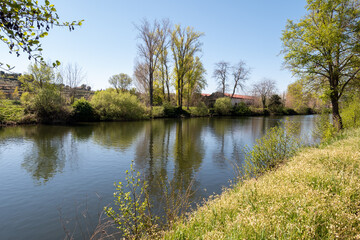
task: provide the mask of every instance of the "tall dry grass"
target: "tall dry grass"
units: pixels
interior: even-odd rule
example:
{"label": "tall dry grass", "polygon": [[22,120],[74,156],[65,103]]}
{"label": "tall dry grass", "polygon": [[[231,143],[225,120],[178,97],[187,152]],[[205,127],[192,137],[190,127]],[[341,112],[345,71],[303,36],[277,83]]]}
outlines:
{"label": "tall dry grass", "polygon": [[166,232],[162,238],[167,239],[336,239],[360,239],[360,128],[351,132],[346,132],[338,141],[315,148],[308,148],[303,150],[294,157],[288,160],[274,171],[262,175],[258,178],[247,180],[209,201],[190,216],[187,220],[176,223],[170,231]]}

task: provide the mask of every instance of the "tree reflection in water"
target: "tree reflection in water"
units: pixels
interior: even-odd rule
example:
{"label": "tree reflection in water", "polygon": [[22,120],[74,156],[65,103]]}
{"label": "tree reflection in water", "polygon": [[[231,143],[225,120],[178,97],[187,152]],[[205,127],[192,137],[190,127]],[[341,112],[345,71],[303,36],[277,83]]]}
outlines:
{"label": "tree reflection in water", "polygon": [[62,171],[65,165],[66,155],[64,149],[64,145],[70,132],[68,128],[65,132],[63,127],[41,126],[42,125],[30,128],[24,128],[24,135],[28,138],[32,140],[32,148],[30,152],[26,153],[22,166],[25,169],[31,174],[34,180],[41,184],[45,184],[50,179],[57,173]]}

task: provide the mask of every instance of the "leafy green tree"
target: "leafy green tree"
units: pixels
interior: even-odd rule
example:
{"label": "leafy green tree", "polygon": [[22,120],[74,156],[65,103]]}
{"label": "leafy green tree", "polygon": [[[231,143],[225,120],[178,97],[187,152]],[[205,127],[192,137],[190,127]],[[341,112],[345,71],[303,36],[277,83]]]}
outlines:
{"label": "leafy green tree", "polygon": [[34,92],[35,88],[34,90],[35,85],[34,80],[35,80],[33,75],[31,74],[22,74],[18,79],[21,83],[21,89],[26,92]]}
{"label": "leafy green tree", "polygon": [[[32,76],[33,79],[32,84],[33,84],[32,88],[35,89],[41,89],[48,86],[52,84],[55,84],[59,76],[56,72],[55,74],[54,68],[53,68],[47,64],[36,63],[29,65],[29,72]],[[31,77],[28,78],[31,79]]]}
{"label": "leafy green tree", "polygon": [[323,87],[325,93],[329,96],[332,105],[333,123],[337,130],[341,129],[343,126],[341,117],[339,113],[339,101],[350,82],[358,79],[360,68],[360,53],[359,34],[360,26],[359,22],[360,18],[359,0],[307,0],[307,4],[306,8],[308,12],[298,23],[291,21],[288,22],[282,36],[285,65],[302,78],[308,78],[307,85],[317,85]]}
{"label": "leafy green tree", "polygon": [[189,71],[186,73],[185,78],[186,85],[185,86],[184,91],[186,95],[187,101],[187,108],[189,111],[190,102],[194,92],[199,92],[206,87],[207,84],[204,76],[206,72],[201,61],[199,57],[195,57],[191,63],[191,67]]}
{"label": "leafy green tree", "polygon": [[293,108],[296,112],[304,112],[307,107],[308,107],[309,97],[307,93],[305,92],[304,87],[302,81],[296,81],[293,83],[288,85],[287,89],[286,98],[286,103],[287,107]]}
{"label": "leafy green tree", "polygon": [[64,106],[64,99],[61,95],[59,85],[56,84],[60,75],[56,73],[53,68],[46,64],[39,63],[35,63],[29,66],[29,74],[25,74],[19,81],[23,82],[22,88],[27,91],[32,92],[29,96],[29,101],[26,101],[28,106],[29,111],[35,113],[39,121],[46,122],[50,122],[56,120],[67,120],[69,114],[68,110]]}
{"label": "leafy green tree", "polygon": [[269,99],[269,106],[268,106],[270,111],[273,112],[277,113],[281,111],[283,107],[283,105],[282,100],[280,96],[276,94],[273,94]]}
{"label": "leafy green tree", "polygon": [[[18,57],[22,51],[28,54],[28,58],[43,62],[43,58],[41,55],[42,49],[40,39],[45,37],[53,26],[58,26],[68,27],[70,31],[74,29],[75,26],[80,26],[83,21],[64,22],[60,22],[55,6],[51,4],[49,0],[45,0],[44,4],[40,4],[35,0],[2,0],[0,3],[0,40],[6,44],[9,48],[9,53],[15,53]],[[4,66],[4,63],[0,63],[0,68],[7,70],[13,69],[8,65]],[[57,60],[52,66],[56,66],[61,63]]]}
{"label": "leafy green tree", "polygon": [[183,103],[184,89],[186,82],[185,75],[191,70],[193,58],[197,52],[201,51],[201,46],[202,44],[199,40],[203,33],[195,32],[192,27],[183,28],[179,25],[176,25],[171,35],[171,49],[173,54],[174,62],[175,86],[177,94],[177,98],[178,106],[182,107]]}
{"label": "leafy green tree", "polygon": [[109,82],[116,90],[118,94],[120,90],[123,92],[124,92],[127,90],[128,90],[132,83],[132,81],[131,77],[126,74],[122,73],[116,75],[114,75],[109,78]]}

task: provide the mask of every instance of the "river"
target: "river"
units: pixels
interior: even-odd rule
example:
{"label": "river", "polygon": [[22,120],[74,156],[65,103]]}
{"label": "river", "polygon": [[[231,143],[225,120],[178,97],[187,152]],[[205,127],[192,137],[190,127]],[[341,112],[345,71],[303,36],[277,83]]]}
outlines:
{"label": "river", "polygon": [[[159,190],[155,186],[161,175],[185,185],[194,179],[192,201],[198,203],[211,194],[220,194],[223,188],[229,186],[229,181],[234,178],[234,164],[241,165],[244,158],[243,150],[245,146],[251,147],[257,138],[261,137],[267,129],[278,124],[286,117],[250,117],[232,118],[221,118],[161,119],[149,121],[86,123],[73,126],[55,126],[43,125],[0,128],[0,239],[64,239],[66,231],[72,232],[77,221],[84,216],[83,211],[87,210],[86,221],[89,228],[95,226],[98,220],[98,213],[107,205],[113,202],[114,182],[124,181],[125,176],[124,172],[130,168],[130,164],[134,161],[134,168],[143,174],[150,185],[151,193],[155,200]],[[288,119],[300,123],[301,138],[309,140],[316,116],[307,114],[306,116],[293,116]],[[78,227],[76,231],[87,231]]]}

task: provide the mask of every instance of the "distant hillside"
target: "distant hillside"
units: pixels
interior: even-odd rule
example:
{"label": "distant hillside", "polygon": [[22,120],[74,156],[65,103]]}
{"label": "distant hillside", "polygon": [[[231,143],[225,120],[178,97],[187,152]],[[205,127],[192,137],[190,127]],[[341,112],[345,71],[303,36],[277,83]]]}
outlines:
{"label": "distant hillside", "polygon": [[[22,75],[19,73],[6,73],[2,71],[0,71],[0,91],[2,91],[6,96],[6,98],[11,98],[11,96],[17,86],[18,88],[20,96],[22,94],[21,87],[21,82],[17,79]],[[86,85],[87,84],[83,84],[79,87],[75,87],[76,93],[76,98],[80,98],[83,97],[87,99],[94,94],[94,91],[91,91],[91,87]],[[69,86],[62,84],[62,92],[63,92],[65,96],[69,97],[72,89]]]}
{"label": "distant hillside", "polygon": [[2,71],[0,71],[0,90],[5,94],[7,98],[10,98],[11,95],[14,91],[16,87],[18,87],[20,91],[21,83],[18,79],[21,75],[22,74],[16,73],[6,73]]}

